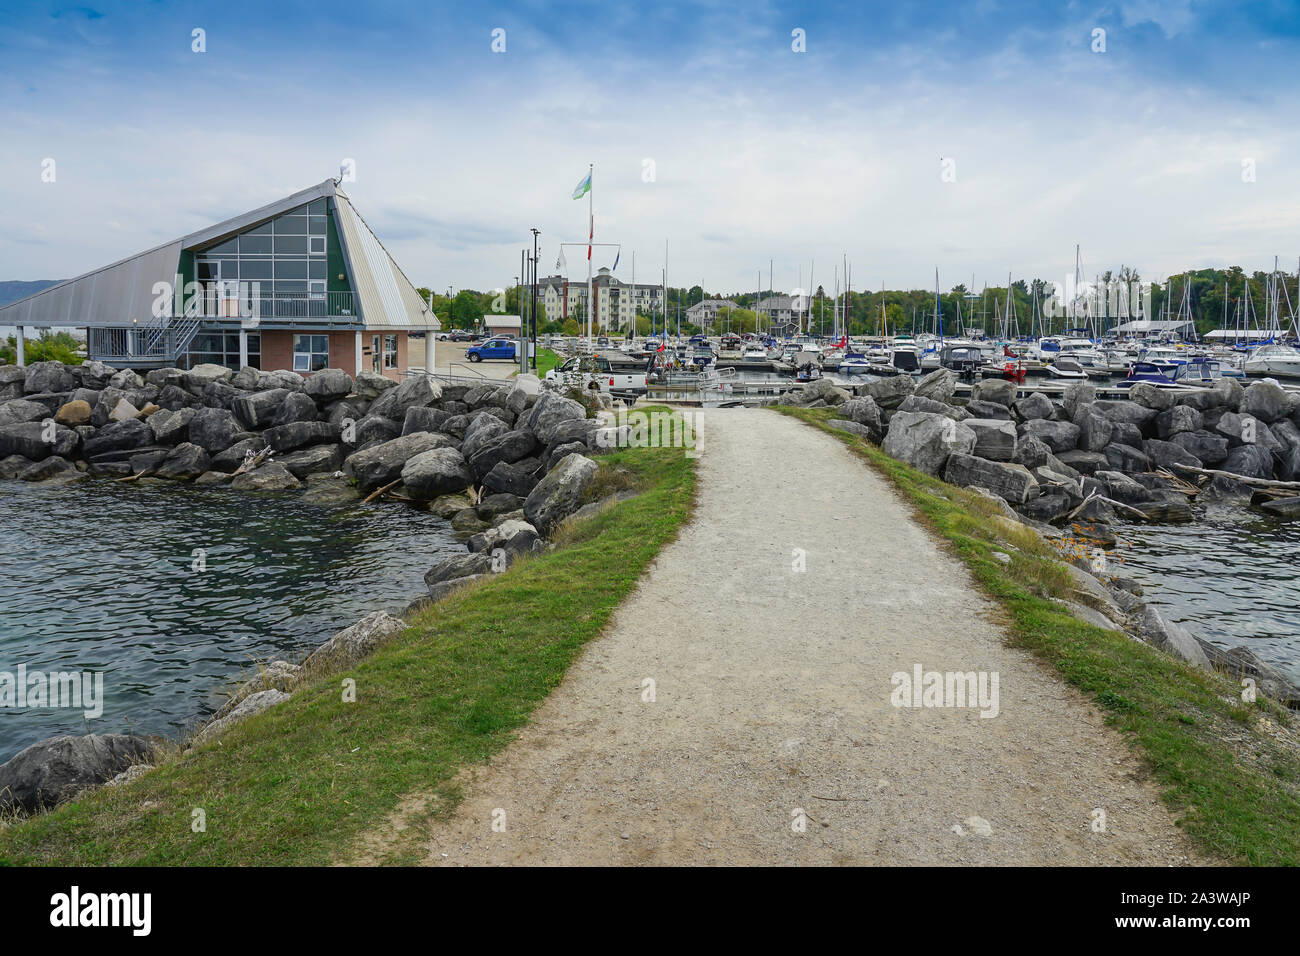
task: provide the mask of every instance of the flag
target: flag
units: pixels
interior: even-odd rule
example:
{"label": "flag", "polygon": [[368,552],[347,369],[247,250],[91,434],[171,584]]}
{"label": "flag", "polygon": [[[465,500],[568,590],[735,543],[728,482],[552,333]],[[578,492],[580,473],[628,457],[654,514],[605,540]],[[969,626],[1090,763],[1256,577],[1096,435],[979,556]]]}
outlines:
{"label": "flag", "polygon": [[573,192],[572,198],[576,200],[581,198],[591,190],[591,181],[592,175],[590,170],[588,174],[576,187]]}
{"label": "flag", "polygon": [[590,219],[590,223],[589,242],[587,256],[588,261],[590,262],[592,255],[592,242],[594,238],[594,215]]}
{"label": "flag", "polygon": [[619,259],[621,255],[621,247],[616,253],[616,258],[612,268],[611,267],[611,272],[616,271]]}
{"label": "flag", "polygon": [[556,268],[558,271],[568,266],[565,259],[563,247],[561,247],[558,258],[557,256]]}

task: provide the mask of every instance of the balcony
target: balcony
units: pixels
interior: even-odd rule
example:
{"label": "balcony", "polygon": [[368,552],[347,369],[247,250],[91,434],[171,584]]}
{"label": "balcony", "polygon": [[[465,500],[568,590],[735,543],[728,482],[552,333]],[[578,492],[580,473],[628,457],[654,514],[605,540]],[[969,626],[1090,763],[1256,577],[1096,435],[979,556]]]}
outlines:
{"label": "balcony", "polygon": [[194,299],[192,317],[207,320],[258,320],[258,324],[289,324],[304,320],[334,324],[352,325],[360,322],[354,292],[301,292],[239,293],[211,288],[202,296]]}

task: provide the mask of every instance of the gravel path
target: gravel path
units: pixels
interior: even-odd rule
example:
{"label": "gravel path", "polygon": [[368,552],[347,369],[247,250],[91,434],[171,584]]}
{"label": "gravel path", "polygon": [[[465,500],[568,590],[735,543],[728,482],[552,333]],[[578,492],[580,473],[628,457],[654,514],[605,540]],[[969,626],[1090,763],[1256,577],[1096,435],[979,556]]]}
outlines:
{"label": "gravel path", "polygon": [[[700,461],[700,496],[695,519],[662,554],[601,639],[592,643],[512,745],[492,762],[462,775],[466,798],[449,822],[434,824],[427,847],[430,864],[1177,864],[1197,861],[1134,755],[1091,705],[1026,653],[1005,647],[988,600],[976,592],[964,567],[917,526],[889,486],[835,440],[797,421],[758,409],[709,411]],[[974,708],[904,708],[891,706],[891,674],[924,670],[998,673],[999,713],[986,719]],[[1106,813],[1103,833],[1092,829],[1098,808]],[[654,680],[654,702],[643,700],[646,678]]]}

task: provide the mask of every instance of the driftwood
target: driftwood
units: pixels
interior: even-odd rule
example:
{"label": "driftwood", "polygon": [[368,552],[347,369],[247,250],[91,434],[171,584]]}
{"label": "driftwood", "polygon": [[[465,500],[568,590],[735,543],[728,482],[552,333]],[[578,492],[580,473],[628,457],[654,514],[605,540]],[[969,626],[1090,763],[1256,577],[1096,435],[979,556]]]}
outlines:
{"label": "driftwood", "polygon": [[383,495],[391,489],[401,483],[401,479],[399,478],[377,489],[363,500],[362,504],[369,503]]}
{"label": "driftwood", "polygon": [[1190,472],[1208,477],[1225,477],[1253,487],[1268,489],[1275,489],[1300,493],[1300,482],[1255,478],[1224,471],[1174,463],[1171,467],[1184,471]]}
{"label": "driftwood", "polygon": [[129,482],[137,480],[143,477],[153,475],[156,470],[155,468],[150,468],[136,474],[116,479],[111,479],[116,483]]}
{"label": "driftwood", "polygon": [[1152,472],[1147,473],[1161,478],[1173,484],[1175,489],[1190,497],[1198,495],[1200,491],[1200,487],[1175,475],[1163,468],[1159,468]]}
{"label": "driftwood", "polygon": [[1131,506],[1099,494],[1094,489],[1081,503],[1066,516],[1065,521],[1071,521],[1091,500],[1098,500],[1111,506],[1120,512],[1129,514],[1143,521],[1149,520],[1148,516],[1138,509]]}
{"label": "driftwood", "polygon": [[272,449],[268,447],[258,452],[244,462],[232,473],[232,477],[246,473],[255,469],[261,465],[272,453]]}

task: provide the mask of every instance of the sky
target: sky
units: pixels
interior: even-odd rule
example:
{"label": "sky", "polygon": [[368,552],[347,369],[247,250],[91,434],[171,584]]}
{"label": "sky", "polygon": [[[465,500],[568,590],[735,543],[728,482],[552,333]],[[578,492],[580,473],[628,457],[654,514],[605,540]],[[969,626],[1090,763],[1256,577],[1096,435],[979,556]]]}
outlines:
{"label": "sky", "polygon": [[[1072,275],[1078,243],[1085,277],[1128,264],[1149,280],[1208,265],[1296,269],[1300,248],[1300,0],[1079,2],[701,3],[203,3],[55,4],[0,2],[0,280],[71,277],[336,176],[347,161],[356,172],[343,187],[412,281],[437,290],[511,286],[537,227],[543,275],[555,273],[560,243],[586,240],[588,203],[570,196],[592,163],[595,241],[618,244],[618,277],[658,282],[666,258],[669,284],[729,293],[771,287],[834,286],[847,259],[854,288],[932,288],[937,267],[942,287]],[[571,246],[562,272],[585,280],[585,249]],[[613,265],[615,248],[596,248],[595,266]]]}

